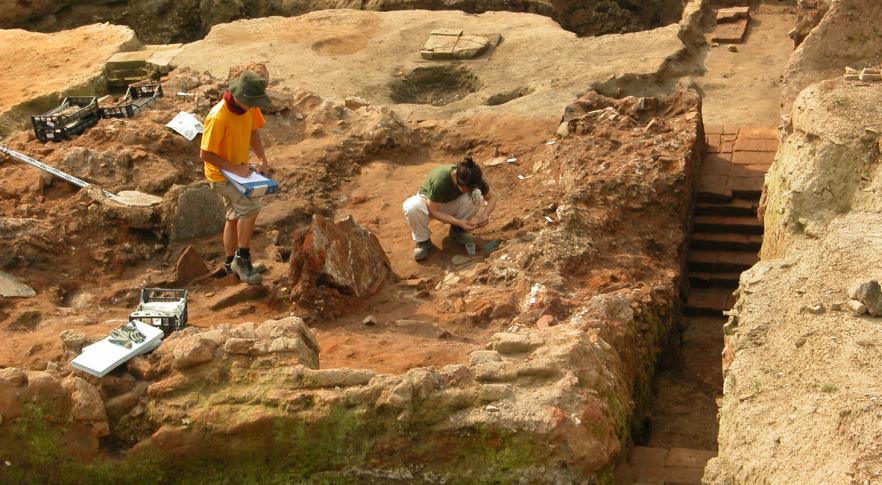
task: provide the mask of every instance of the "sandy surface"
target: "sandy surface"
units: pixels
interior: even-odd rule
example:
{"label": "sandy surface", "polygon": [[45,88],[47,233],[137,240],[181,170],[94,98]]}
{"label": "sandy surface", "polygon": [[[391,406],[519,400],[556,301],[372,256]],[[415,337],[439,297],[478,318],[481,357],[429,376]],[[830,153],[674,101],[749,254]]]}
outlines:
{"label": "sandy surface", "polygon": [[[441,107],[422,105],[398,106],[397,110],[410,119],[444,118],[472,111],[503,111],[546,117],[559,117],[564,106],[596,81],[602,82],[624,73],[642,76],[657,74],[666,60],[685,48],[678,38],[679,25],[674,25],[650,31],[592,38],[578,38],[548,18],[537,15],[495,12],[473,15],[453,11],[433,12],[420,11],[374,12],[336,10],[316,12],[299,17],[247,20],[216,26],[203,40],[186,45],[175,60],[176,64],[225,76],[229,64],[250,61],[266,62],[271,74],[280,84],[310,90],[324,96],[358,95],[374,103],[390,104],[390,82],[418,67],[452,65],[470,70],[478,79],[481,88],[465,98]],[[502,35],[502,43],[475,60],[455,62],[424,61],[418,52],[432,30],[441,28],[460,28],[466,33]],[[481,106],[489,96],[522,88],[532,89],[533,93],[496,107]]]}
{"label": "sandy surface", "polygon": [[780,117],[781,75],[793,48],[793,44],[787,33],[792,29],[796,19],[794,7],[762,4],[757,11],[751,13],[751,19],[744,43],[735,45],[739,51],[730,53],[726,44],[705,48],[704,74],[694,78],[703,96],[703,117],[706,125],[758,126],[778,126]]}

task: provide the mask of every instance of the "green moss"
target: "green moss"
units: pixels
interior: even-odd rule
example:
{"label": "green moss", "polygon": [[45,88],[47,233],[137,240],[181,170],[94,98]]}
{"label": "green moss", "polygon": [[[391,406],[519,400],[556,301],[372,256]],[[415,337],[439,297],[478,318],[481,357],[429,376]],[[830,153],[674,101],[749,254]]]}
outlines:
{"label": "green moss", "polygon": [[66,425],[50,423],[44,410],[36,405],[30,404],[25,406],[23,416],[15,425],[11,443],[0,443],[4,455],[11,465],[3,470],[2,481],[9,484],[29,484],[34,483],[57,484],[78,484],[86,482],[100,485],[107,484],[159,484],[165,480],[165,476],[157,461],[147,455],[126,461],[123,468],[120,460],[102,459],[89,462],[80,461],[68,455],[61,444],[61,438],[66,431]]}

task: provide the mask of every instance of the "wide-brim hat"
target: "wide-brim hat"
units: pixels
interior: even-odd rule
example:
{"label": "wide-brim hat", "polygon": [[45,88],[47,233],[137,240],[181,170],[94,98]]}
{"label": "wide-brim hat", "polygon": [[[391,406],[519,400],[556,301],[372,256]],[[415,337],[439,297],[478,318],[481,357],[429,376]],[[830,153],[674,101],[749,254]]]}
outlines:
{"label": "wide-brim hat", "polygon": [[244,71],[234,80],[230,84],[229,88],[235,99],[251,107],[267,108],[273,106],[269,97],[266,93],[267,80],[255,73],[250,71]]}

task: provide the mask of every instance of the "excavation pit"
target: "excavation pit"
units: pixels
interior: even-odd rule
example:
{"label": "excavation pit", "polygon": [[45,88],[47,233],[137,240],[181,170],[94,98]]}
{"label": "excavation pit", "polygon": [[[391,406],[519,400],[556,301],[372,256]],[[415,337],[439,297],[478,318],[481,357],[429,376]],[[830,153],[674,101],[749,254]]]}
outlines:
{"label": "excavation pit", "polygon": [[480,89],[480,82],[474,74],[464,67],[450,66],[434,66],[432,67],[419,67],[391,83],[390,87],[391,91],[390,98],[397,103],[420,104],[427,104],[435,106],[444,106],[464,98]]}

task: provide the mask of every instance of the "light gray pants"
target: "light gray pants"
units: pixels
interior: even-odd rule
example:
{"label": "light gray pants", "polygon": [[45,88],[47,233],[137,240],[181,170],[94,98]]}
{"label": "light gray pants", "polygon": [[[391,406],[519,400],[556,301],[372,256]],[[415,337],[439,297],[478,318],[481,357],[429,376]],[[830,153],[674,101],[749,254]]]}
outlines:
{"label": "light gray pants", "polygon": [[[404,200],[403,207],[404,214],[411,227],[413,240],[419,242],[430,240],[429,220],[428,199],[418,194]],[[458,219],[469,220],[474,216],[484,203],[483,197],[480,189],[475,189],[472,194],[463,194],[454,200],[441,205],[440,211]]]}

